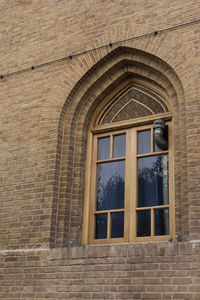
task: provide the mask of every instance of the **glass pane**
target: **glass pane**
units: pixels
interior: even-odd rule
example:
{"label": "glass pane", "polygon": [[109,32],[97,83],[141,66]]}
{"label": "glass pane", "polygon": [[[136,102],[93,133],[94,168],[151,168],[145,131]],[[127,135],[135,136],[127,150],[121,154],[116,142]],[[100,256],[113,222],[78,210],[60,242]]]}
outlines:
{"label": "glass pane", "polygon": [[[166,141],[168,142],[168,126],[165,126],[165,128],[163,132],[163,136]],[[160,149],[155,142],[154,140],[154,151],[157,152],[163,151],[163,149]]]}
{"label": "glass pane", "polygon": [[117,213],[111,213],[111,238],[119,238],[124,236],[124,214],[123,212],[119,212]]}
{"label": "glass pane", "polygon": [[169,188],[168,175],[168,155],[160,155],[156,156],[153,156],[141,158],[138,159],[138,207],[164,205],[169,203],[169,197],[168,192]]}
{"label": "glass pane", "polygon": [[143,154],[152,152],[151,151],[151,130],[147,130],[143,131],[139,131],[138,134],[138,154]]}
{"label": "glass pane", "polygon": [[118,209],[124,208],[124,191],[125,169],[125,160],[120,161],[111,162],[103,163],[99,163],[97,169],[97,210],[101,210]]}
{"label": "glass pane", "polygon": [[103,239],[107,238],[107,214],[99,214],[97,215],[96,216],[96,228],[95,239]]}
{"label": "glass pane", "polygon": [[109,159],[110,157],[110,137],[106,137],[104,138],[99,138],[98,141],[98,160]]}
{"label": "glass pane", "polygon": [[124,157],[126,152],[126,136],[127,135],[124,134],[120,135],[114,136],[114,144],[113,157],[115,158],[120,157]]}
{"label": "glass pane", "polygon": [[168,235],[169,233],[169,210],[168,208],[166,209],[156,209],[155,212],[155,234],[156,236],[161,235]]}
{"label": "glass pane", "polygon": [[149,210],[146,210],[142,211],[137,211],[137,236],[139,237],[150,236],[151,234],[151,211]]}

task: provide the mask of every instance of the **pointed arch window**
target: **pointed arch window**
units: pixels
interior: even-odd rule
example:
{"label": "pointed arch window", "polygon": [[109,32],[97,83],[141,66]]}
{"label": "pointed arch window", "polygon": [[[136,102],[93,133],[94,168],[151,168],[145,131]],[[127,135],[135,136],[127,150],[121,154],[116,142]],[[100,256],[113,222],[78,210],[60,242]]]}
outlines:
{"label": "pointed arch window", "polygon": [[[138,83],[130,83],[113,96],[106,100],[96,112],[90,126],[88,138],[88,144],[85,201],[84,226],[83,241],[90,244],[166,240],[174,237],[174,215],[173,192],[173,172],[172,115],[167,101],[164,96],[150,88]],[[166,141],[167,145],[164,150],[156,141],[154,131],[154,121],[158,119],[162,119],[165,123],[162,138]]]}

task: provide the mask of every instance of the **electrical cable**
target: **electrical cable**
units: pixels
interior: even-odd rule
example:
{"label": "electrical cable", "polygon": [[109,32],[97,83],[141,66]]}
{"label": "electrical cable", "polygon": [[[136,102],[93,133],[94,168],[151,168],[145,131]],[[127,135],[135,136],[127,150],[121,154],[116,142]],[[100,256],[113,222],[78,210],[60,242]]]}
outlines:
{"label": "electrical cable", "polygon": [[57,63],[67,60],[71,60],[75,57],[89,53],[98,50],[115,45],[125,42],[138,39],[147,37],[152,35],[156,36],[160,33],[161,33],[178,29],[182,27],[190,26],[196,24],[200,23],[200,19],[196,19],[198,20],[191,21],[186,23],[180,24],[170,27],[159,30],[141,35],[135,37],[131,37],[123,40],[121,40],[107,44],[94,48],[80,52],[64,57],[54,60],[50,61],[37,65],[26,68],[6,74],[0,75],[0,79],[6,78],[15,75],[23,73],[28,71],[33,70]]}

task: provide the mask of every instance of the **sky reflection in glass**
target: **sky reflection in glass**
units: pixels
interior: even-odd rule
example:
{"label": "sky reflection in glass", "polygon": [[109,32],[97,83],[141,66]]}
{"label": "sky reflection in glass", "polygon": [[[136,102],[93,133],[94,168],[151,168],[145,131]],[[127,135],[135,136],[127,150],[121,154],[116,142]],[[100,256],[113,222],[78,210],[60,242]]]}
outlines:
{"label": "sky reflection in glass", "polygon": [[137,236],[139,237],[150,236],[151,234],[151,211],[149,210],[144,210],[140,211],[137,211]]}
{"label": "sky reflection in glass", "polygon": [[124,236],[124,212],[119,212],[115,213],[111,213],[111,238],[119,238]]}
{"label": "sky reflection in glass", "polygon": [[100,214],[96,215],[96,229],[95,238],[98,239],[103,239],[107,238],[107,214]]}
{"label": "sky reflection in glass", "polygon": [[120,157],[124,157],[126,152],[126,135],[124,134],[120,135],[118,135],[114,136],[114,146],[113,157],[115,158]]}
{"label": "sky reflection in glass", "polygon": [[157,156],[144,157],[138,159],[138,207],[154,206],[159,205],[164,205],[169,203],[169,197],[168,192],[169,188],[168,177],[168,155],[159,155]]}
{"label": "sky reflection in glass", "polygon": [[151,151],[151,130],[147,130],[143,131],[139,131],[138,134],[138,154],[143,154],[152,152]]}
{"label": "sky reflection in glass", "polygon": [[168,235],[169,233],[169,209],[167,208],[165,209],[155,209],[155,234],[156,236],[163,235]]}
{"label": "sky reflection in glass", "polygon": [[97,173],[97,210],[104,210],[117,209],[124,208],[124,191],[125,169],[125,161],[123,160],[121,161],[110,162],[104,163],[100,163],[98,164]]}
{"label": "sky reflection in glass", "polygon": [[98,141],[98,160],[100,160],[109,159],[110,157],[110,137],[107,137],[103,138],[99,138]]}

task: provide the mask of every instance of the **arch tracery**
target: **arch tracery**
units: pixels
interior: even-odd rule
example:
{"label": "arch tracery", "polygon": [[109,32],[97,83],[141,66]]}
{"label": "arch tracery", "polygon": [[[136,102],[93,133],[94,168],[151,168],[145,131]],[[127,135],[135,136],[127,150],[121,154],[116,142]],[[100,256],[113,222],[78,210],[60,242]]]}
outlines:
{"label": "arch tracery", "polygon": [[165,102],[153,92],[139,85],[135,84],[132,84],[126,88],[123,92],[112,100],[110,102],[102,112],[100,116],[96,125],[111,124],[119,121],[133,119],[146,116],[165,113],[169,111],[169,110]]}

